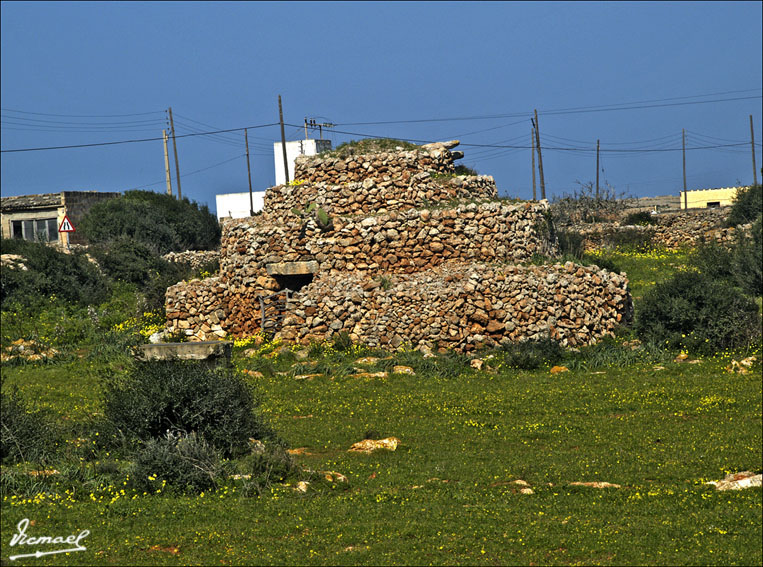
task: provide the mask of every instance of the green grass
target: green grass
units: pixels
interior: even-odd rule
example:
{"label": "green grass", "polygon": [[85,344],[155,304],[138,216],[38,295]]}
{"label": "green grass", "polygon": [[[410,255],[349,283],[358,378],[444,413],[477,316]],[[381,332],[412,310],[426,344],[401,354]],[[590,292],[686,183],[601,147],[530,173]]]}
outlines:
{"label": "green grass", "polygon": [[[303,381],[279,374],[292,365],[293,356],[271,358],[265,377],[251,380],[266,394],[263,411],[292,446],[306,448],[297,461],[309,469],[338,471],[349,477],[349,487],[322,485],[304,495],[279,484],[260,498],[243,498],[235,486],[199,497],[120,495],[117,481],[112,488],[90,488],[100,503],[90,501],[90,494],[76,494],[69,500],[18,503],[3,498],[2,533],[10,535],[23,517],[35,519],[34,534],[56,534],[91,529],[88,551],[34,562],[76,564],[232,563],[237,564],[378,564],[382,563],[441,564],[760,564],[761,490],[719,494],[703,483],[732,471],[761,469],[761,393],[759,365],[753,374],[731,375],[724,373],[725,357],[696,364],[666,363],[661,371],[648,364],[593,372],[523,372],[509,369],[451,374],[453,360],[440,359],[436,365],[417,356],[398,354],[394,361],[420,363],[418,375],[391,374],[386,379],[325,376]],[[77,408],[62,391],[71,386],[49,367],[37,377],[56,384],[40,391],[27,367],[8,368],[5,382],[49,397],[62,416]],[[401,439],[398,451],[356,456],[346,450],[369,430]],[[328,353],[317,364],[348,364],[363,353]],[[569,486],[572,481],[604,481],[621,484],[623,488],[602,490]],[[529,481],[536,493],[523,496],[511,480]],[[239,368],[262,368],[261,360],[236,358]],[[3,537],[2,559],[16,552]],[[98,403],[91,381],[79,391],[91,391],[91,403]],[[179,554],[150,550],[151,546],[180,549]],[[390,366],[389,361],[379,361],[372,370]]]}
{"label": "green grass", "polygon": [[[694,364],[673,362],[675,353],[628,349],[620,338],[557,361],[573,370],[551,375],[550,362],[534,372],[510,368],[500,351],[480,355],[486,362],[481,372],[470,368],[468,357],[450,354],[428,359],[407,350],[393,354],[353,347],[343,351],[314,345],[307,360],[271,344],[260,346],[258,357],[245,358],[246,340],[234,349],[235,368],[264,374],[242,373],[263,398],[261,410],[292,448],[303,448],[294,458],[304,469],[337,471],[349,477],[348,484],[313,481],[305,495],[294,490],[298,476],[285,485],[276,484],[259,496],[246,496],[243,481],[224,480],[217,491],[199,496],[135,493],[125,484],[128,463],[104,452],[69,449],[56,467],[63,474],[42,478],[25,475],[26,465],[3,467],[0,559],[7,565],[10,555],[31,551],[8,545],[20,519],[34,520],[29,535],[67,535],[88,529],[87,551],[25,560],[36,565],[324,564],[472,564],[761,565],[762,491],[718,492],[704,483],[741,470],[763,470],[761,352],[721,353]],[[71,436],[81,435],[90,419],[101,411],[99,372],[119,372],[123,362],[94,357],[41,365],[3,365],[3,389],[17,385],[27,399],[34,399],[57,415]],[[686,260],[682,253],[645,255],[615,253],[610,258],[627,272],[635,296],[680,268]],[[368,433],[400,438],[398,450],[364,455],[347,451]],[[759,358],[750,374],[730,374],[724,369],[731,361],[752,354]],[[607,481],[622,488],[598,489],[570,485],[576,481]],[[357,369],[389,372],[386,378],[354,378]],[[528,481],[535,493],[526,496],[512,480]],[[391,372],[397,364],[413,367],[415,376]],[[370,366],[356,362],[362,356],[380,357]],[[295,379],[301,374],[317,374],[311,379]]]}

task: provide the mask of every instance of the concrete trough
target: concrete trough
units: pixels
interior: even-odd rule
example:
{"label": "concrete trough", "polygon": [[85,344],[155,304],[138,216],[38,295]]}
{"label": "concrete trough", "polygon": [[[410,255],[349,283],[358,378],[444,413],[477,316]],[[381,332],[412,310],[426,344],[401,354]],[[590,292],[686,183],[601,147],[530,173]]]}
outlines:
{"label": "concrete trough", "polygon": [[172,343],[160,343],[140,345],[136,353],[136,359],[143,361],[153,361],[184,360],[203,361],[213,366],[218,364],[231,365],[233,341],[200,341],[198,342]]}

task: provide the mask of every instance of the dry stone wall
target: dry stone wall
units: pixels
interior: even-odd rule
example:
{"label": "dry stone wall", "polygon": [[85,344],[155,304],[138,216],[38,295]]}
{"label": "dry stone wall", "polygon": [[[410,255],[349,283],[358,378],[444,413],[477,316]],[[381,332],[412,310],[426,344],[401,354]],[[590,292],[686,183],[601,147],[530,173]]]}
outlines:
{"label": "dry stone wall", "polygon": [[[659,214],[654,217],[658,224],[634,228],[651,234],[653,244],[658,247],[669,249],[676,249],[687,246],[691,247],[696,246],[703,241],[713,241],[729,244],[733,243],[740,228],[726,228],[722,226],[730,211],[730,208],[704,209]],[[585,249],[596,249],[605,245],[608,237],[622,230],[631,230],[635,227],[625,225],[621,222],[602,222],[598,223],[583,223],[568,225],[563,228],[579,232],[585,236]]]}
{"label": "dry stone wall", "polygon": [[328,339],[335,333],[346,331],[353,340],[375,347],[396,347],[405,341],[416,345],[469,351],[483,345],[491,346],[508,341],[513,342],[550,336],[566,346],[587,345],[609,333],[618,325],[630,321],[632,307],[626,276],[591,267],[582,267],[569,263],[550,266],[492,266],[482,263],[469,264],[449,264],[408,275],[399,274],[391,277],[389,283],[352,274],[341,277],[323,275],[292,298],[287,308],[288,313],[278,337],[303,343]]}
{"label": "dry stone wall", "polygon": [[463,157],[463,153],[449,151],[458,144],[458,140],[424,145],[415,150],[406,150],[355,155],[344,157],[332,157],[319,154],[315,156],[301,156],[296,159],[294,176],[296,180],[327,183],[337,185],[371,179],[381,183],[391,184],[408,182],[406,178],[424,172],[449,174],[454,172],[453,160]]}
{"label": "dry stone wall", "polygon": [[373,216],[334,219],[334,230],[323,233],[311,219],[305,223],[293,214],[275,223],[266,216],[231,220],[224,223],[221,250],[221,276],[231,286],[252,286],[269,287],[264,267],[269,263],[317,260],[321,272],[331,273],[348,271],[413,273],[450,260],[521,262],[529,259],[535,253],[556,254],[555,243],[549,242],[542,229],[546,224],[547,202],[508,204],[498,201],[479,204],[471,203],[450,209],[395,211]]}
{"label": "dry stone wall", "polygon": [[434,177],[428,172],[422,172],[412,175],[403,175],[401,179],[380,182],[369,177],[360,182],[354,182],[338,185],[322,182],[308,182],[290,185],[280,185],[267,190],[264,199],[264,209],[269,217],[277,217],[291,214],[292,207],[304,210],[309,204],[314,203],[329,213],[335,215],[373,214],[383,209],[401,211],[422,206],[427,203],[434,205],[458,199],[495,200],[498,196],[494,179],[490,176],[470,176]]}

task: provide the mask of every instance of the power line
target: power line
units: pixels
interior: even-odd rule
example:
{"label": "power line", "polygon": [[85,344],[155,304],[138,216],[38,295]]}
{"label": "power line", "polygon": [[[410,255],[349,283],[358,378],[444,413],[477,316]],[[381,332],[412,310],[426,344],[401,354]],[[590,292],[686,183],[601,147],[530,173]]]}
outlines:
{"label": "power line", "polygon": [[[67,149],[104,146],[113,145],[154,141],[163,140],[163,137],[147,138],[96,143],[59,146],[11,149],[0,150],[0,153],[8,153],[36,151]],[[268,127],[278,125],[278,123],[269,123],[271,124],[256,125],[210,132],[190,133],[176,136],[176,138],[202,136],[206,136],[228,132],[241,131],[245,129],[255,129]]]}
{"label": "power line", "polygon": [[43,116],[66,117],[93,118],[112,118],[119,117],[142,116],[156,114],[163,114],[164,110],[140,113],[124,114],[100,115],[81,115],[57,114],[34,112],[4,108],[0,108],[0,110],[8,112],[13,112],[22,114],[26,114]]}
{"label": "power line", "polygon": [[[184,174],[179,177],[185,178],[198,173],[220,166],[240,158],[245,157],[245,154],[241,154],[215,164]],[[140,185],[127,190],[138,189],[144,187],[149,187],[167,182],[163,180],[158,182],[149,184]]]}

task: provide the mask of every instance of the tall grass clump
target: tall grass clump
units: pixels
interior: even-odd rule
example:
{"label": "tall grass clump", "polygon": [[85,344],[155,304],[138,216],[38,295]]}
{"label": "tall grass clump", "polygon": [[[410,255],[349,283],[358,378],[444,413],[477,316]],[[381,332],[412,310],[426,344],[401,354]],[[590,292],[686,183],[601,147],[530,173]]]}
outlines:
{"label": "tall grass clump", "polygon": [[117,437],[129,440],[147,441],[165,436],[169,432],[196,433],[226,458],[235,457],[247,451],[249,438],[276,440],[275,432],[256,411],[259,402],[242,379],[229,368],[212,369],[202,363],[179,361],[136,362],[126,377],[109,379],[105,385],[104,412],[107,422],[115,431]]}
{"label": "tall grass clump", "polygon": [[749,235],[740,235],[736,244],[731,261],[733,274],[737,283],[746,294],[758,298],[763,292],[763,218],[760,214],[753,224]]}
{"label": "tall grass clump", "polygon": [[0,462],[5,463],[33,462],[44,463],[50,461],[54,457],[58,443],[57,429],[47,414],[43,410],[32,408],[21,396],[17,388],[13,388],[10,393],[0,392]]}

